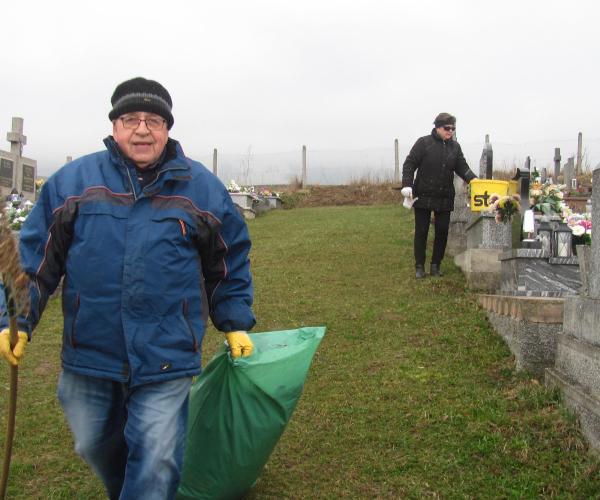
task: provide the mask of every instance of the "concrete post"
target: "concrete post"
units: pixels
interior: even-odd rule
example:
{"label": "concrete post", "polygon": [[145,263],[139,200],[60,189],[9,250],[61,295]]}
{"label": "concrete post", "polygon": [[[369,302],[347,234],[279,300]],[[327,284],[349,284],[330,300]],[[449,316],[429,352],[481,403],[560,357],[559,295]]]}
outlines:
{"label": "concrete post", "polygon": [[400,181],[399,158],[399,148],[398,139],[396,138],[394,142],[395,158],[394,183],[399,183]]}
{"label": "concrete post", "polygon": [[306,151],[306,147],[307,146],[303,145],[302,150],[302,170],[301,187],[304,189],[306,186],[307,171],[307,167],[306,162],[307,164]]}
{"label": "concrete post", "polygon": [[582,138],[582,134],[580,131],[578,134],[578,139],[577,156],[576,160],[575,177],[581,175],[582,171]]}
{"label": "concrete post", "polygon": [[217,176],[218,170],[217,150],[218,149],[214,148],[213,153],[213,173],[216,177]]}

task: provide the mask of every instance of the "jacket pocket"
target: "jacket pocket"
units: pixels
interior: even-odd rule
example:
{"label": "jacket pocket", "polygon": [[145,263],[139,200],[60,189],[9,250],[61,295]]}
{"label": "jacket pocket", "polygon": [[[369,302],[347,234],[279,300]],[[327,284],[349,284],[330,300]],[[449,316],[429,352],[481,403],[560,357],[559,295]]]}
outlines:
{"label": "jacket pocket", "polygon": [[76,331],[76,323],[78,316],[80,305],[80,295],[78,292],[75,297],[74,304],[72,321],[71,322],[70,343],[73,348],[77,348]]}
{"label": "jacket pocket", "polygon": [[198,349],[198,343],[191,324],[188,313],[188,300],[184,298],[183,303],[183,314],[185,322],[188,328],[189,333],[192,339],[193,346],[193,350],[196,352]]}

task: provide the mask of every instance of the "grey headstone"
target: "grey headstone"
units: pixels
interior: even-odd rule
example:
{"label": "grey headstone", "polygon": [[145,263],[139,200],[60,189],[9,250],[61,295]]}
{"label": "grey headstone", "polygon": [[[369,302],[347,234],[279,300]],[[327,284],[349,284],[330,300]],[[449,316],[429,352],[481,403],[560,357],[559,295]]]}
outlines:
{"label": "grey headstone", "polygon": [[572,181],[574,177],[574,158],[570,157],[564,167],[564,185],[565,183],[567,189],[571,189]]}
{"label": "grey headstone", "polygon": [[561,159],[560,148],[555,148],[554,163],[554,179],[556,182],[558,178],[560,173],[560,165]]}
{"label": "grey headstone", "polygon": [[600,299],[600,230],[596,229],[600,227],[600,168],[593,171],[592,188],[592,236],[590,272],[588,279],[590,297]]}

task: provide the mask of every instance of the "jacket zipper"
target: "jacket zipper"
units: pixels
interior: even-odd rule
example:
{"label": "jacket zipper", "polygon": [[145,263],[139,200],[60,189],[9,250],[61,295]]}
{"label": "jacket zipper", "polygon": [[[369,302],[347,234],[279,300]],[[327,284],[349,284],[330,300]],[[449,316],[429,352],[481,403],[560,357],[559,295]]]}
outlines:
{"label": "jacket zipper", "polygon": [[184,299],[183,304],[183,315],[188,328],[188,329],[193,341],[193,350],[196,351],[198,350],[197,341],[195,335],[194,335],[192,327],[188,317],[188,303],[187,299]]}
{"label": "jacket zipper", "polygon": [[130,169],[129,169],[126,164],[125,167],[127,173],[131,188],[134,200],[134,202],[138,200],[137,199],[135,187],[132,181],[130,173]]}
{"label": "jacket zipper", "polygon": [[75,301],[75,308],[72,321],[71,330],[71,335],[70,339],[71,345],[73,348],[77,348],[77,345],[75,333],[75,328],[76,322],[78,315],[80,303],[80,295],[81,294],[77,293]]}

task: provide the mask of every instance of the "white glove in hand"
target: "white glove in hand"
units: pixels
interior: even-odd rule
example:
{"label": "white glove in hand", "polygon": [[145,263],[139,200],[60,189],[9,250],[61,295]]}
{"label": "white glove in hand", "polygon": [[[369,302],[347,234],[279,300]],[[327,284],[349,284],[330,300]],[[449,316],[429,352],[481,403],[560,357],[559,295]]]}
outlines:
{"label": "white glove in hand", "polygon": [[406,198],[412,198],[412,188],[410,187],[405,187],[401,189],[401,194]]}

